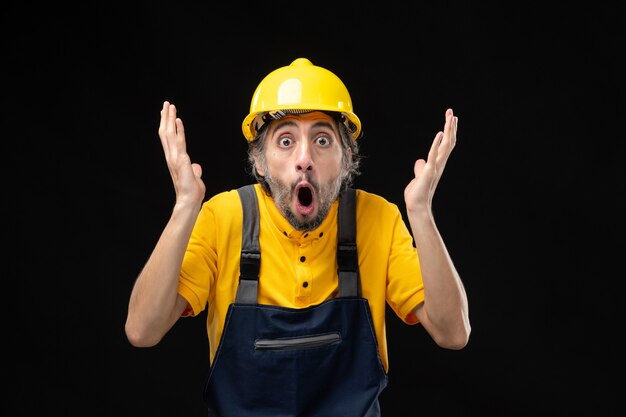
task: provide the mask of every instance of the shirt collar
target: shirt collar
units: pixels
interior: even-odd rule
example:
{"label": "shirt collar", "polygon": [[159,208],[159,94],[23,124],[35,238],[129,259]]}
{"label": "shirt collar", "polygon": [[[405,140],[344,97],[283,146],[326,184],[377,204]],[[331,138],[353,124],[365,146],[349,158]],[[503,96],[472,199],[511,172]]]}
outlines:
{"label": "shirt collar", "polygon": [[308,232],[296,230],[279,211],[272,197],[268,196],[263,190],[261,193],[263,199],[272,223],[279,233],[294,241],[304,242],[319,239],[329,235],[330,230],[337,223],[337,217],[338,201],[334,202],[326,217],[318,228]]}

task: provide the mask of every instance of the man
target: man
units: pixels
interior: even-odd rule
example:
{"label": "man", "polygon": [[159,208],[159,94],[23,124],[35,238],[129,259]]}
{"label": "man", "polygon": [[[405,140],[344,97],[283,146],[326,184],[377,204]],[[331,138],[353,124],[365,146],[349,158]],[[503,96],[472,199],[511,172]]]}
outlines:
{"label": "man", "polygon": [[163,103],[159,133],[176,193],[176,202],[167,225],[132,289],[125,329],[131,345],[143,347],[155,346],[180,317],[193,316],[208,308],[207,327],[211,365],[205,391],[210,416],[379,416],[378,396],[387,384],[388,361],[385,334],[385,304],[408,324],[420,323],[440,347],[459,350],[467,344],[470,332],[467,300],[463,285],[437,229],[431,208],[434,192],[456,140],[457,118],[451,109],[446,110],[444,129],[436,134],[426,160],[418,159],[414,166],[415,176],[404,190],[410,233],[397,206],[374,194],[349,187],[359,168],[358,141],[362,128],[344,83],[333,73],[301,57],[267,75],[254,92],[249,115],[243,120],[243,133],[249,144],[249,159],[256,184],[217,194],[204,203],[205,191],[201,167],[187,155],[184,126],[173,103]]}

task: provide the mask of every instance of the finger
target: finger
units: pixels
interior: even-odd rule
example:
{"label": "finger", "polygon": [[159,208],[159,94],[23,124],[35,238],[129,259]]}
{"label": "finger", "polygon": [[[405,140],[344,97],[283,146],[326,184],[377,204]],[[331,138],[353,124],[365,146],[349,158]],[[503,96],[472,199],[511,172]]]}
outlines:
{"label": "finger", "polygon": [[428,161],[427,167],[428,167],[431,179],[431,189],[435,189],[437,185],[445,164],[445,159],[442,165],[440,161],[440,154],[443,154],[440,151],[444,137],[444,133],[440,131],[435,137],[431,146],[428,156]]}
{"label": "finger", "polygon": [[177,110],[175,105],[173,104],[169,104],[168,108],[166,124],[166,132],[167,134],[170,138],[174,138],[176,134],[176,118]]}
{"label": "finger", "polygon": [[455,145],[456,141],[456,134],[457,122],[458,118],[454,115],[453,111],[450,107],[446,112],[445,122],[444,129],[444,141],[445,147],[448,153],[450,152]]}
{"label": "finger", "polygon": [[436,175],[434,181],[434,187],[436,188],[445,168],[448,159],[456,143],[456,131],[458,118],[454,115],[453,111],[450,107],[446,112],[446,119],[440,145],[438,148],[438,152],[436,162]]}
{"label": "finger", "polygon": [[176,118],[177,110],[175,104],[169,104],[167,113],[166,118],[166,122],[165,135],[167,143],[168,150],[168,154],[174,161],[176,157],[177,145],[177,127]]}
{"label": "finger", "polygon": [[196,163],[191,164],[194,175],[198,178],[201,178],[202,174],[202,170],[201,165],[200,165]]}
{"label": "finger", "polygon": [[441,131],[436,134],[436,135],[432,143],[429,151],[428,156],[427,162],[430,162],[434,164],[436,163],[437,157],[439,152],[439,148],[441,144],[444,137],[444,133]]}
{"label": "finger", "polygon": [[166,125],[167,121],[167,116],[169,112],[169,108],[170,104],[168,101],[164,101],[160,113],[161,118],[160,121],[159,127],[159,131],[161,131],[165,130]]}
{"label": "finger", "polygon": [[181,154],[186,152],[186,142],[185,137],[184,126],[182,121],[180,118],[176,118],[175,121],[177,134],[176,135],[176,142],[177,148]]}
{"label": "finger", "polygon": [[444,125],[443,136],[438,155],[437,166],[439,172],[442,172],[449,156],[456,143],[456,131],[457,117],[453,113],[452,109],[447,109],[446,114],[446,120]]}
{"label": "finger", "polygon": [[420,175],[426,163],[424,159],[417,159],[414,165],[414,174],[417,179]]}
{"label": "finger", "polygon": [[159,136],[163,149],[167,153],[169,148],[168,147],[166,137],[167,122],[168,118],[169,106],[169,102],[164,101],[162,108],[160,112],[160,121],[158,131]]}

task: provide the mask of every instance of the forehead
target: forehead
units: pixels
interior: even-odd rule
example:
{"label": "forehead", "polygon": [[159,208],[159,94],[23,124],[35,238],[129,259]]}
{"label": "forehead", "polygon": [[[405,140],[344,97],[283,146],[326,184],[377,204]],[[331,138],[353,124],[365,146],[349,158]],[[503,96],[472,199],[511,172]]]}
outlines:
{"label": "forehead", "polygon": [[270,134],[283,126],[307,126],[309,127],[316,126],[322,127],[327,126],[331,127],[333,131],[338,132],[337,122],[331,115],[318,111],[301,114],[290,114],[280,119],[272,121],[270,128]]}

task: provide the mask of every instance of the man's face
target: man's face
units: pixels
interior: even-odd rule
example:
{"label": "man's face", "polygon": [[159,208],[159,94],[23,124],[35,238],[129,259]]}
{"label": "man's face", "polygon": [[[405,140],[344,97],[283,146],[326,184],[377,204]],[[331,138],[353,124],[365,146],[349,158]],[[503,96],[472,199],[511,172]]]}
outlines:
{"label": "man's face", "polygon": [[342,166],[342,146],[340,134],[335,120],[330,116],[321,112],[313,112],[300,115],[289,115],[281,119],[273,121],[269,128],[264,150],[265,163],[256,158],[256,170],[267,179],[277,207],[294,228],[305,231],[313,230],[321,224],[340,191],[343,179],[348,173]]}

